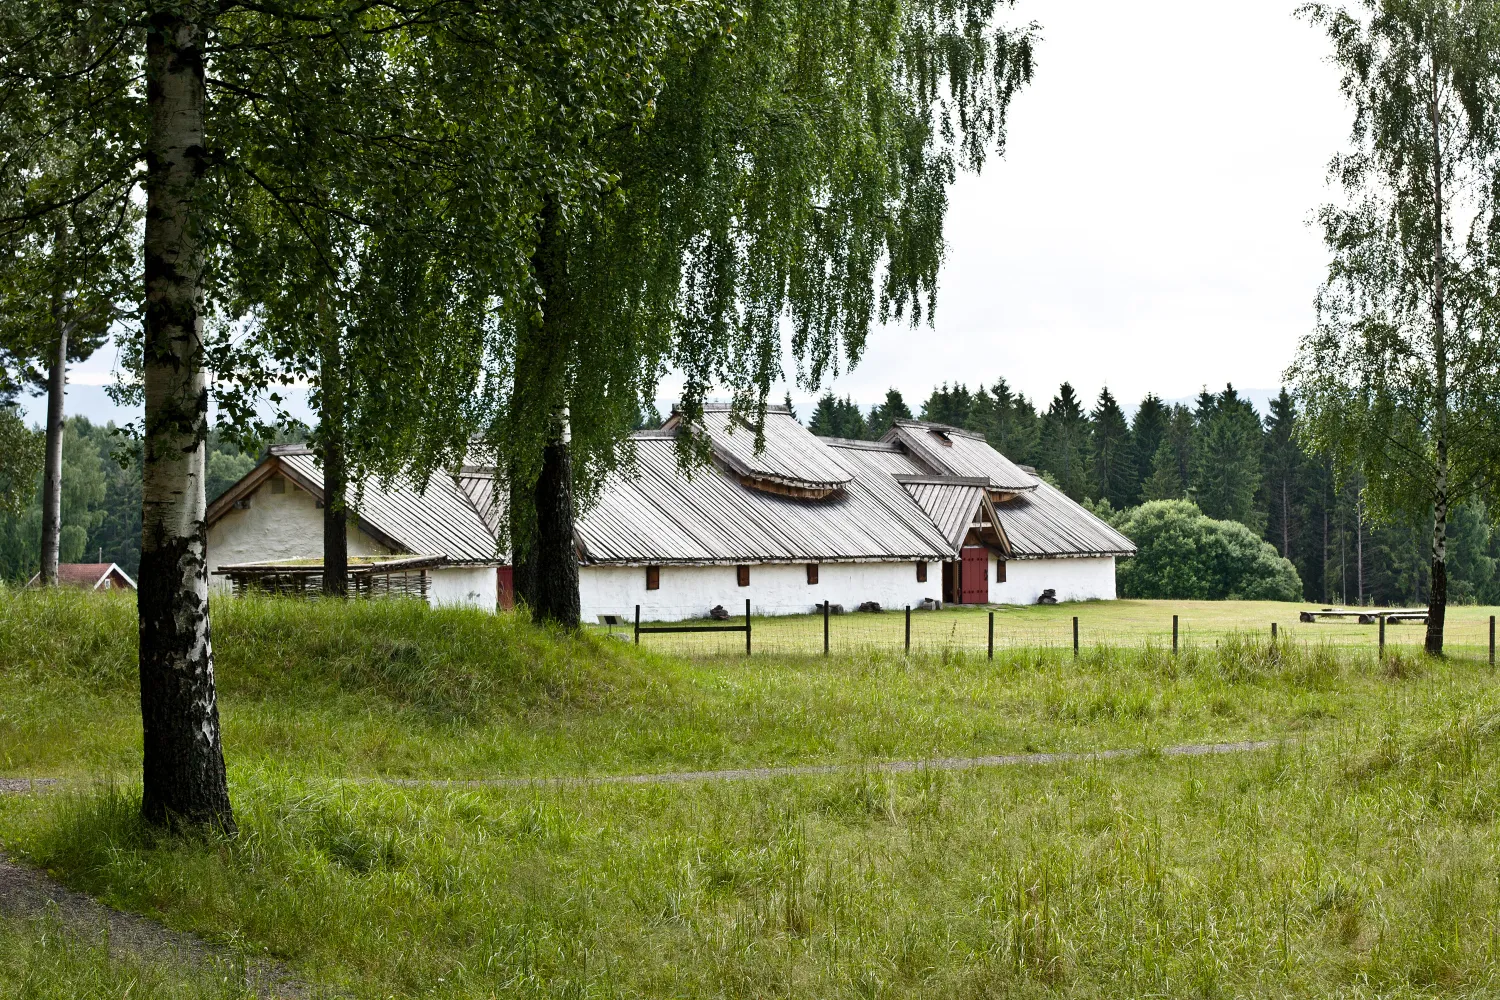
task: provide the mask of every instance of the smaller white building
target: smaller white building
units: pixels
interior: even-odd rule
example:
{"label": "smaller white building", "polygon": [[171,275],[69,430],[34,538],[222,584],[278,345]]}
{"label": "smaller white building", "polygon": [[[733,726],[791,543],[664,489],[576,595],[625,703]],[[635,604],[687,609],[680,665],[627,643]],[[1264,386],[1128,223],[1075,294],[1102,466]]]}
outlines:
{"label": "smaller white building", "polygon": [[[421,492],[411,482],[401,479],[387,487],[371,482],[351,498],[348,538],[351,592],[421,596],[434,606],[463,606],[494,610],[498,601],[498,568],[505,562],[497,556],[495,537],[466,493],[447,477],[437,476]],[[323,549],[323,476],[313,452],[302,446],[274,446],[265,460],[208,506],[207,519],[207,563],[212,585],[221,590],[260,588],[297,593],[320,590]]]}

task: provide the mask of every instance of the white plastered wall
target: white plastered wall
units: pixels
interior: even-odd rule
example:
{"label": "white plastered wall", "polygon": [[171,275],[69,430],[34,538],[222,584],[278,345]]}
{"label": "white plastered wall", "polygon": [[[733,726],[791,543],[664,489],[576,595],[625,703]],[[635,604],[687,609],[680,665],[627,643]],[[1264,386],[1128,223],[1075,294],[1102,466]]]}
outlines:
{"label": "white plastered wall", "polygon": [[[323,555],[323,512],[312,495],[301,489],[291,479],[285,479],[285,493],[273,494],[269,478],[251,494],[248,508],[230,510],[208,530],[207,562],[211,585],[222,589],[228,587],[227,578],[211,575],[215,569],[229,564],[307,559],[321,560]],[[348,550],[351,557],[386,555],[392,551],[352,524],[348,533]]]}
{"label": "white plastered wall", "polygon": [[1005,583],[995,582],[996,567],[994,558],[990,562],[989,600],[997,604],[1034,604],[1045,589],[1054,589],[1058,601],[1111,600],[1116,599],[1115,557],[1096,558],[1050,558],[1007,561]]}
{"label": "white plastered wall", "polygon": [[580,591],[583,621],[594,622],[606,614],[633,620],[635,605],[640,604],[642,621],[674,621],[705,617],[711,608],[720,604],[734,616],[743,615],[745,599],[750,599],[754,615],[807,614],[825,600],[852,612],[863,602],[875,601],[888,610],[918,604],[925,598],[941,600],[941,562],[928,563],[927,582],[917,582],[916,561],[878,563],[820,564],[818,585],[808,584],[806,565],[750,565],[750,586],[738,587],[735,566],[661,566],[659,590],[646,591],[646,567],[580,566]]}
{"label": "white plastered wall", "polygon": [[429,604],[434,607],[467,607],[494,612],[498,605],[497,575],[495,566],[448,566],[430,571],[428,595]]}

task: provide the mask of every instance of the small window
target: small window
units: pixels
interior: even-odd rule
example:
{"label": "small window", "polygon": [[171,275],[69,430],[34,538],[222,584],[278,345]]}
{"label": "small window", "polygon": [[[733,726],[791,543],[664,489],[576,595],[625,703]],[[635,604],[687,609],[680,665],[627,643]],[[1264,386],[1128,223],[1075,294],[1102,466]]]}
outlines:
{"label": "small window", "polygon": [[750,584],[750,567],[747,565],[741,565],[736,567],[737,581],[737,585],[741,587],[748,587]]}
{"label": "small window", "polygon": [[1007,565],[1006,561],[1002,559],[998,559],[996,565],[997,565],[996,582],[1002,583],[1006,582]]}
{"label": "small window", "polygon": [[918,562],[916,565],[916,582],[923,583],[927,582],[928,576],[928,564],[925,562]]}
{"label": "small window", "polygon": [[271,481],[271,494],[284,494],[286,491],[286,481],[284,477],[280,476],[272,476]]}
{"label": "small window", "polygon": [[651,591],[660,589],[660,566],[647,566],[645,571],[646,579],[646,590]]}
{"label": "small window", "polygon": [[819,581],[819,564],[808,564],[806,567],[807,585],[817,585]]}

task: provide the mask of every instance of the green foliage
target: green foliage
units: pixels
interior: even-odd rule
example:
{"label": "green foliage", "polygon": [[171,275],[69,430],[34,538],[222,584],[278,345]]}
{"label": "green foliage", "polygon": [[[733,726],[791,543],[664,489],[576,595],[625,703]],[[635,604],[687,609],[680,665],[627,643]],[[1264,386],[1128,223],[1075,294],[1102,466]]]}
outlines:
{"label": "green foliage", "polygon": [[872,409],[867,422],[867,427],[870,438],[877,440],[890,430],[896,420],[908,420],[912,418],[912,414],[899,391],[893,388],[889,389],[883,402]]}
{"label": "green foliage", "polygon": [[1301,597],[1302,585],[1294,566],[1242,523],[1210,519],[1189,501],[1150,501],[1116,516],[1114,526],[1138,545],[1138,555],[1121,563],[1116,573],[1121,596],[1140,598],[1221,600],[1226,599],[1295,601]]}
{"label": "green foliage", "polygon": [[839,400],[830,391],[820,398],[807,426],[814,435],[862,440],[869,436],[869,429],[859,406],[848,397]]}
{"label": "green foliage", "polygon": [[[95,561],[98,552],[90,552],[90,541],[105,519],[106,477],[100,451],[88,422],[76,418],[65,423],[63,445],[60,562]],[[0,514],[0,578],[14,582],[24,582],[38,571],[40,560],[40,476],[29,485],[29,503],[22,514]]]}
{"label": "green foliage", "polygon": [[1433,518],[1430,650],[1441,652],[1446,578],[1446,520],[1451,509],[1492,489],[1497,462],[1496,395],[1500,390],[1500,328],[1494,318],[1500,202],[1476,192],[1492,190],[1500,165],[1500,9],[1491,3],[1452,3],[1447,0],[1364,0],[1356,8],[1310,3],[1301,12],[1327,33],[1353,117],[1350,152],[1335,159],[1331,173],[1344,190],[1343,203],[1324,207],[1319,217],[1331,259],[1327,281],[1319,293],[1317,328],[1304,338],[1288,374],[1303,413],[1302,433],[1310,450],[1327,458],[1340,479],[1362,474],[1361,499],[1377,522]]}
{"label": "green foliage", "polygon": [[1185,498],[1187,491],[1179,471],[1178,455],[1170,440],[1163,439],[1157,449],[1152,465],[1150,475],[1142,482],[1141,494],[1143,501],[1168,500],[1177,500]]}
{"label": "green foliage", "polygon": [[24,513],[27,501],[34,490],[43,465],[45,442],[44,434],[28,427],[14,406],[0,407],[0,516],[17,517]]}
{"label": "green foliage", "polygon": [[1197,434],[1192,453],[1192,473],[1193,497],[1206,515],[1216,519],[1237,521],[1250,527],[1258,533],[1265,528],[1265,518],[1257,506],[1261,475],[1263,427],[1252,405],[1240,397],[1231,385],[1214,397],[1205,393],[1196,413]]}
{"label": "green foliage", "polygon": [[1091,495],[1101,498],[1116,506],[1126,506],[1137,493],[1139,488],[1136,479],[1133,446],[1129,426],[1117,401],[1107,387],[1102,389],[1096,406],[1090,417],[1092,432],[1090,436],[1092,486]]}
{"label": "green foliage", "polygon": [[1090,491],[1088,459],[1091,441],[1091,430],[1088,419],[1072,386],[1064,382],[1043,418],[1039,466],[1055,475],[1061,490],[1074,500],[1082,500]]}

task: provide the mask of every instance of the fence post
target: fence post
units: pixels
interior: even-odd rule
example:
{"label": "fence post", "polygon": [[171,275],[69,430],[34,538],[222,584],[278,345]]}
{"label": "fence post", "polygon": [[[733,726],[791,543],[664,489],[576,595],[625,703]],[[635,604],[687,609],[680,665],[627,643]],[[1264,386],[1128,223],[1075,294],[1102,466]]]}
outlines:
{"label": "fence post", "polygon": [[1489,619],[1489,664],[1491,667],[1495,666],[1496,652],[1496,616],[1491,615]]}
{"label": "fence post", "polygon": [[995,615],[994,611],[990,611],[988,617],[988,658],[993,661],[994,655],[994,629]]}
{"label": "fence post", "polygon": [[824,653],[825,657],[829,655],[830,647],[830,602],[826,600],[823,603],[823,637]]}
{"label": "fence post", "polygon": [[751,601],[747,598],[745,602],[745,648],[747,657],[751,655]]}
{"label": "fence post", "polygon": [[1271,637],[1273,644],[1276,642],[1278,635],[1278,624],[1275,622],[1271,622]]}
{"label": "fence post", "polygon": [[637,645],[639,645],[641,609],[638,603],[635,607],[634,642]]}
{"label": "fence post", "polygon": [[1174,614],[1172,620],[1172,650],[1175,655],[1179,650],[1179,616]]}
{"label": "fence post", "polygon": [[1386,616],[1382,614],[1378,616],[1379,628],[1378,656],[1383,660],[1385,651],[1386,637]]}
{"label": "fence post", "polygon": [[1075,615],[1072,619],[1073,645],[1074,658],[1078,657],[1080,648],[1079,635],[1079,618]]}
{"label": "fence post", "polygon": [[909,655],[911,642],[911,606],[907,605],[905,609],[905,653]]}

